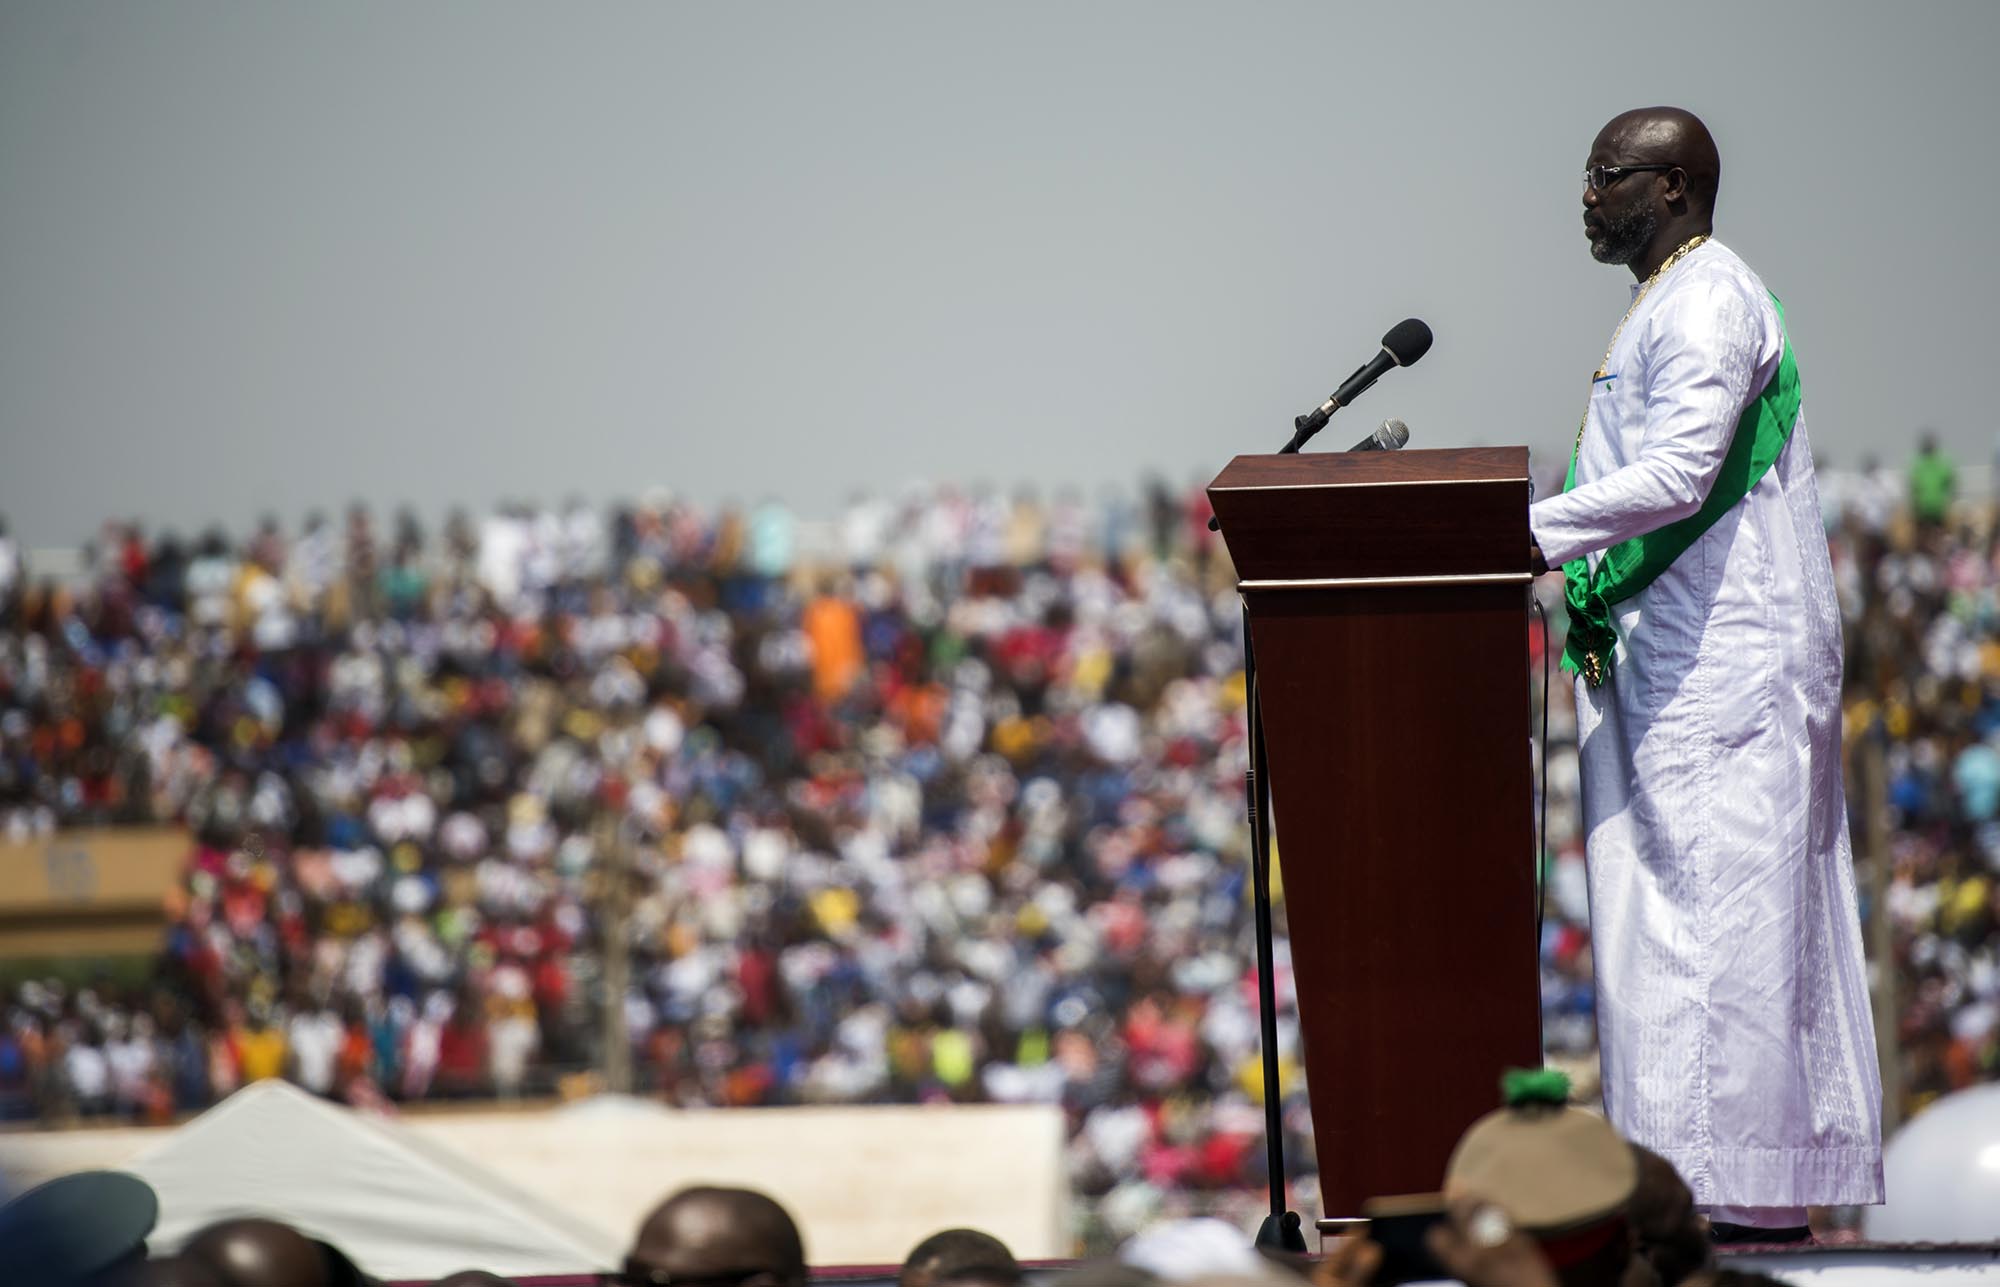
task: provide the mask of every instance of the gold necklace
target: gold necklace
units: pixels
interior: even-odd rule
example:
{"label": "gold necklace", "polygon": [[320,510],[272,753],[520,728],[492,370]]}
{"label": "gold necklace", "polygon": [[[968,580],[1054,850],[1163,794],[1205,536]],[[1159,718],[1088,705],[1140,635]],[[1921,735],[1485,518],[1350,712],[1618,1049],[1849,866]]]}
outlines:
{"label": "gold necklace", "polygon": [[[1593,376],[1592,387],[1606,376],[1610,359],[1629,319],[1654,286],[1671,269],[1689,254],[1709,239],[1709,234],[1699,234],[1679,245],[1654,271],[1644,282],[1615,329],[1602,361]],[[1576,437],[1576,446],[1580,446],[1588,421],[1589,399],[1587,399],[1585,412]]]}

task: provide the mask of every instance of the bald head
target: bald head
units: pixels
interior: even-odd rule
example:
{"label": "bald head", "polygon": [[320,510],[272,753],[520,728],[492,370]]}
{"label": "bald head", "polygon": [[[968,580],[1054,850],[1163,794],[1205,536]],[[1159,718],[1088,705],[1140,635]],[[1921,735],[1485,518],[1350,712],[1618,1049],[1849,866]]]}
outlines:
{"label": "bald head", "polygon": [[1583,191],[1583,218],[1593,257],[1604,263],[1628,266],[1637,279],[1646,279],[1680,246],[1711,233],[1721,164],[1713,139],[1700,120],[1682,108],[1651,107],[1621,113],[1600,130],[1586,159],[1588,178]]}
{"label": "bald head", "polygon": [[628,1259],[631,1268],[678,1277],[738,1279],[743,1287],[804,1287],[806,1280],[805,1252],[797,1225],[781,1205],[762,1193],[738,1188],[694,1187],[673,1194],[643,1221]]}
{"label": "bald head", "polygon": [[326,1259],[318,1246],[292,1228],[274,1220],[240,1219],[214,1223],[194,1235],[181,1251],[180,1259],[197,1262],[212,1272],[222,1287],[331,1287]]}
{"label": "bald head", "polygon": [[898,1275],[898,1287],[932,1287],[949,1280],[963,1287],[971,1287],[960,1280],[975,1278],[1012,1287],[1022,1279],[1018,1263],[1003,1242],[989,1234],[969,1228],[953,1228],[928,1236],[910,1251]]}
{"label": "bald head", "polygon": [[1627,162],[1670,164],[1686,173],[1687,198],[1690,208],[1711,219],[1719,187],[1720,161],[1716,145],[1704,122],[1685,109],[1661,106],[1636,109],[1619,114],[1602,128],[1592,149],[1607,148]]}

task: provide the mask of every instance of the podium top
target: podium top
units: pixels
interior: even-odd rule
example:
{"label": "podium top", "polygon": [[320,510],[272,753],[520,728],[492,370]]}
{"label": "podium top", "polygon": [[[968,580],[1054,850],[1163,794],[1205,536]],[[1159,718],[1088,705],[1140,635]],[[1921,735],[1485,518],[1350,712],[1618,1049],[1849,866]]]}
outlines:
{"label": "podium top", "polygon": [[1209,491],[1253,488],[1376,485],[1407,483],[1527,481],[1528,477],[1527,447],[1480,447],[1466,448],[1328,452],[1236,456],[1209,485]]}
{"label": "podium top", "polygon": [[1528,476],[1526,447],[1476,448],[1238,456],[1209,484],[1208,494],[1244,589],[1283,583],[1398,581],[1529,580]]}

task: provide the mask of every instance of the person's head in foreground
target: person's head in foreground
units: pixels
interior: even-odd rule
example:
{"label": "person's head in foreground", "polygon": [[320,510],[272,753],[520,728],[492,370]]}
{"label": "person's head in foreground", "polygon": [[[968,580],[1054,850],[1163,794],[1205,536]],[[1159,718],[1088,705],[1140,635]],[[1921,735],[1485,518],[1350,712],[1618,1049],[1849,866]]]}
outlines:
{"label": "person's head in foreground", "polygon": [[933,1287],[1020,1287],[1025,1279],[1018,1269],[1011,1273],[1002,1267],[990,1265],[975,1265],[952,1273],[940,1275],[933,1280]]}
{"label": "person's head in foreground", "polygon": [[336,1287],[336,1276],[322,1247],[287,1225],[272,1220],[248,1218],[222,1221],[209,1225],[191,1237],[181,1250],[180,1258],[209,1270],[224,1287]]}
{"label": "person's head in foreground", "polygon": [[746,1189],[702,1186],[684,1189],[672,1195],[643,1220],[625,1262],[620,1280],[630,1287],[660,1287],[693,1283],[701,1287],[805,1287],[807,1273],[803,1242],[796,1223],[781,1205],[764,1194]]}
{"label": "person's head in foreground", "polygon": [[1692,113],[1671,106],[1634,109],[1613,118],[1598,134],[1587,157],[1583,195],[1583,218],[1593,257],[1602,263],[1628,266],[1637,278],[1644,281],[1682,242],[1711,233],[1720,172],[1719,152],[1705,125]]}
{"label": "person's head in foreground", "polygon": [[1696,1209],[1690,1188],[1667,1160],[1637,1144],[1630,1145],[1638,1165],[1638,1179],[1628,1210],[1639,1260],[1650,1266],[1662,1287],[1673,1287],[1712,1265],[1713,1248],[1704,1219]]}
{"label": "person's head in foreground", "polygon": [[1006,1245],[992,1235],[969,1228],[951,1228],[927,1236],[909,1252],[898,1274],[898,1287],[939,1287],[948,1280],[960,1287],[1011,1287],[1021,1281],[1020,1266]]}
{"label": "person's head in foreground", "polygon": [[1618,1287],[1634,1258],[1635,1241],[1628,1208],[1639,1179],[1639,1164],[1631,1148],[1601,1116],[1568,1106],[1569,1080],[1557,1071],[1510,1072],[1504,1082],[1506,1106],[1480,1119],[1462,1136],[1447,1165],[1444,1192],[1464,1216],[1459,1226],[1471,1248],[1501,1247],[1517,1232],[1532,1241],[1562,1287]]}
{"label": "person's head in foreground", "polygon": [[119,1172],[93,1171],[64,1176],[27,1191],[0,1207],[0,1282],[27,1287],[117,1284],[144,1261],[147,1239],[158,1216],[158,1198],[139,1178]]}

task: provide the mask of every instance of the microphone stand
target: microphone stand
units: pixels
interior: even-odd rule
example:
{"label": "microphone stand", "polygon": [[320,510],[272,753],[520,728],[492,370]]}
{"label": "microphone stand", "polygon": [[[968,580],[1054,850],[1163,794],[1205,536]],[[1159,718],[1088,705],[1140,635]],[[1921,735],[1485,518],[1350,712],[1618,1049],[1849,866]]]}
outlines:
{"label": "microphone stand", "polygon": [[[1288,1209],[1277,1035],[1273,920],[1270,893],[1270,852],[1268,766],[1247,600],[1242,606],[1247,738],[1251,763],[1245,773],[1246,805],[1250,834],[1266,1140],[1270,1214],[1261,1223],[1254,1246],[1296,1254],[1307,1253],[1300,1215]],[[1314,424],[1315,412],[1296,416],[1293,437],[1277,454],[1295,454],[1326,423],[1325,418]],[[1219,519],[1212,515],[1207,524],[1211,531],[1219,530]]]}
{"label": "microphone stand", "polygon": [[1322,417],[1317,410],[1301,414],[1294,418],[1294,434],[1287,444],[1279,449],[1278,454],[1298,454],[1302,448],[1330,419],[1331,411]]}
{"label": "microphone stand", "polygon": [[[1325,422],[1308,427],[1314,413],[1306,413],[1295,417],[1294,425],[1295,429],[1293,438],[1284,446],[1275,454],[1298,454],[1304,444],[1323,426]],[[1207,527],[1210,532],[1219,531],[1219,518],[1212,513],[1207,522]],[[1247,616],[1246,618],[1245,634],[1246,642],[1246,660],[1248,655]]]}
{"label": "microphone stand", "polygon": [[1257,1247],[1302,1254],[1307,1251],[1299,1215],[1287,1209],[1287,1186],[1284,1160],[1282,1107],[1277,1046],[1277,1023],[1272,910],[1270,894],[1270,852],[1268,766],[1247,601],[1242,606],[1247,738],[1251,760],[1244,776],[1250,834],[1267,1158],[1270,1213],[1260,1226],[1254,1242]]}

